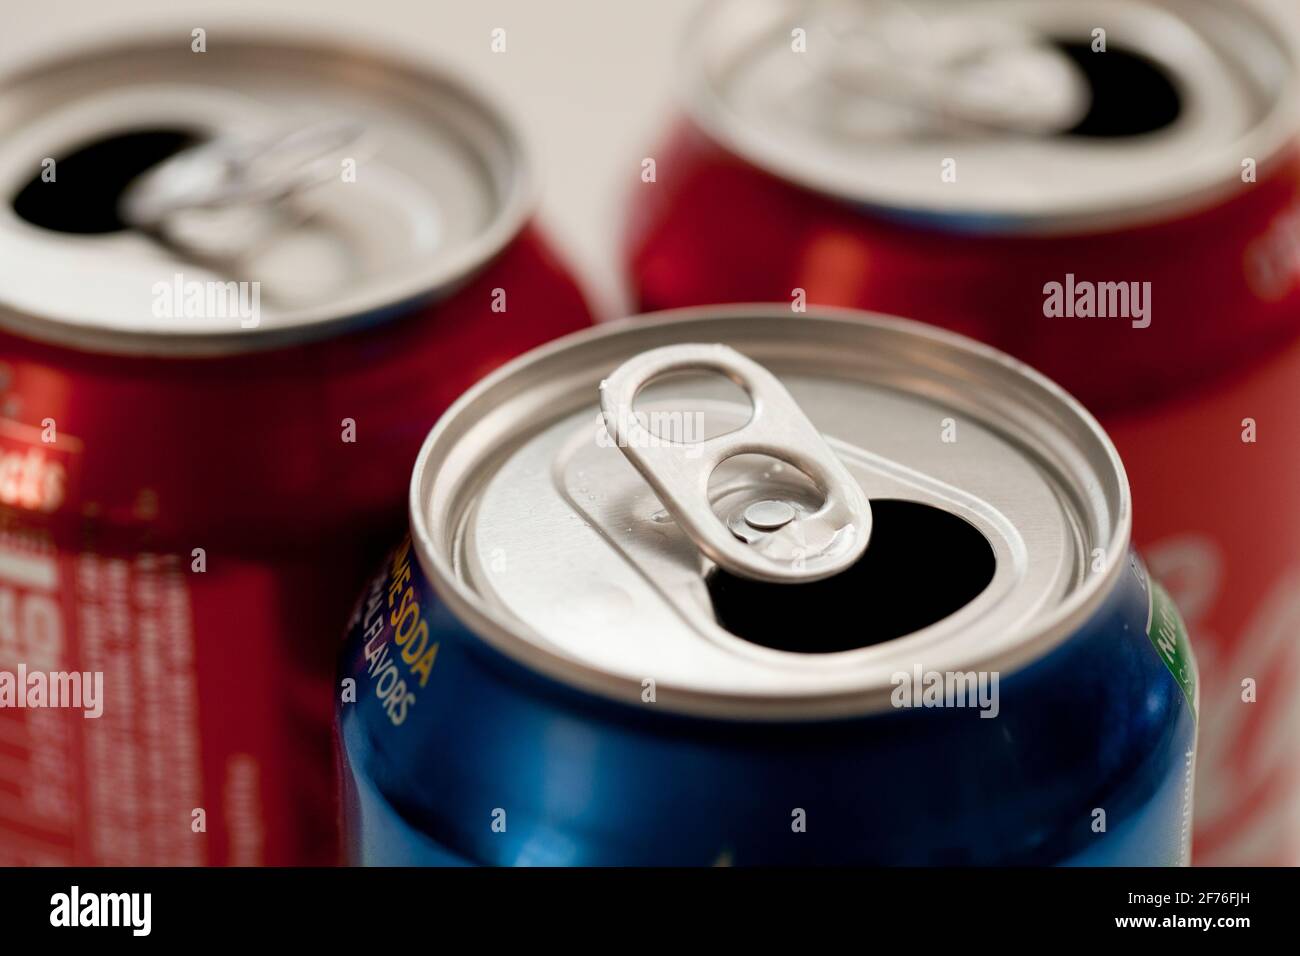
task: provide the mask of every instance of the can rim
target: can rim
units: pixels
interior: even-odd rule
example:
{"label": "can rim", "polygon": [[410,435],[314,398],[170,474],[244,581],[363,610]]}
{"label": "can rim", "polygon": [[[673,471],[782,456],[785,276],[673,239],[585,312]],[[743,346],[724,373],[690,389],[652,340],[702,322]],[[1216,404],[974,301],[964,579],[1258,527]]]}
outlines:
{"label": "can rim", "polygon": [[[764,148],[762,136],[747,133],[743,120],[729,116],[720,96],[708,90],[704,64],[691,38],[706,35],[714,7],[701,3],[689,18],[675,52],[677,100],[691,124],[709,139],[744,162],[796,187],[887,217],[934,224],[945,230],[985,234],[1042,236],[1098,234],[1160,222],[1209,209],[1237,194],[1239,165],[1199,161],[1193,170],[1191,163],[1166,180],[1171,185],[1145,201],[1134,204],[1127,195],[1105,205],[1082,201],[1033,212],[991,206],[964,210],[954,219],[950,210],[937,201],[896,202],[885,191],[845,189],[819,179],[816,173],[783,153]],[[1290,58],[1291,74],[1276,103],[1253,128],[1221,149],[1220,155],[1256,159],[1261,172],[1292,150],[1300,150],[1300,19],[1279,0],[1232,0],[1256,18]]]}
{"label": "can rim", "polygon": [[[445,440],[456,442],[452,433],[462,415],[484,395],[526,369],[566,350],[633,330],[646,330],[710,318],[781,317],[793,323],[787,307],[768,303],[682,308],[623,318],[559,338],[510,361],[473,385],[440,418],[422,444],[412,473],[408,498],[409,521],[418,561],[431,587],[457,618],[485,644],[506,657],[565,686],[577,688],[608,700],[632,704],[640,701],[642,684],[545,648],[542,643],[519,635],[520,623],[478,599],[437,544],[429,518],[428,497],[429,464],[438,445]],[[1125,468],[1113,443],[1093,415],[1059,385],[1005,353],[972,339],[913,320],[842,308],[820,307],[809,316],[829,322],[860,325],[866,321],[940,345],[975,353],[1012,371],[1066,407],[1100,444],[1119,484],[1111,539],[1105,542],[1106,571],[1088,575],[1033,632],[998,656],[977,659],[979,669],[1010,672],[1046,654],[1079,629],[1109,595],[1126,567],[1132,524],[1131,494]],[[871,688],[835,694],[781,697],[704,691],[658,684],[655,697],[668,711],[724,719],[765,720],[817,720],[858,716],[888,709],[890,688]],[[962,661],[963,669],[973,669],[970,661]]]}
{"label": "can rim", "polygon": [[[340,26],[296,23],[281,17],[227,17],[205,18],[205,30],[221,33],[223,44],[251,48],[281,48],[333,62],[345,62],[375,69],[408,82],[446,91],[485,120],[500,138],[512,170],[500,207],[486,228],[432,268],[398,282],[380,300],[332,302],[295,311],[292,324],[252,329],[235,327],[219,332],[179,335],[173,332],[104,327],[86,319],[48,316],[12,306],[0,297],[0,332],[83,352],[149,357],[208,357],[266,351],[328,338],[391,320],[409,308],[452,291],[496,258],[523,230],[537,209],[540,194],[531,154],[517,122],[498,95],[461,81],[453,67],[365,31],[344,33]],[[0,73],[0,98],[13,85],[35,81],[64,67],[175,42],[178,30],[187,36],[195,26],[174,21],[169,29],[153,18],[103,32],[89,33],[52,46]]]}

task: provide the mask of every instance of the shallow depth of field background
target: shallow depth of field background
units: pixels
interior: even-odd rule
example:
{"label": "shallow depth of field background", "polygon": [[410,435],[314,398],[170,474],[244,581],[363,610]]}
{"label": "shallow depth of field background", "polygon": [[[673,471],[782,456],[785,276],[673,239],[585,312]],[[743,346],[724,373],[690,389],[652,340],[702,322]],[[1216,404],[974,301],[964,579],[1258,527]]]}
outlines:
{"label": "shallow depth of field background", "polygon": [[[188,46],[193,27],[206,28],[209,47],[220,43],[221,22],[302,23],[308,30],[335,30],[364,43],[449,66],[498,100],[525,134],[540,189],[542,219],[593,295],[593,304],[607,315],[625,311],[618,268],[618,239],[630,191],[640,185],[640,161],[660,138],[674,101],[672,57],[695,0],[431,0],[51,0],[36,4],[0,0],[0,68],[5,70],[67,42],[131,33],[134,24],[158,28],[176,24],[177,42]],[[491,30],[506,29],[507,52],[494,54],[490,51]]]}

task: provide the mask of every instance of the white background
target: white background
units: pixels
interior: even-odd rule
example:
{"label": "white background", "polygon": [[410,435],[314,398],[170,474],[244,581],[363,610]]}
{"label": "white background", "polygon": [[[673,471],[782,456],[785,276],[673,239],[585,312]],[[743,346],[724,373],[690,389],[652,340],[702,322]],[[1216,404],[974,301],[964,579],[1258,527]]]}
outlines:
{"label": "white background", "polygon": [[[0,68],[6,69],[67,43],[130,32],[133,27],[177,25],[184,43],[193,27],[207,28],[209,43],[216,42],[215,24],[236,20],[302,22],[314,29],[336,29],[355,40],[452,67],[498,100],[526,136],[541,190],[541,220],[607,315],[625,309],[619,250],[625,211],[639,183],[640,159],[652,153],[673,114],[673,56],[695,0],[286,0],[189,2],[185,0],[0,0]],[[508,51],[498,55],[490,51],[491,30],[505,28]]]}

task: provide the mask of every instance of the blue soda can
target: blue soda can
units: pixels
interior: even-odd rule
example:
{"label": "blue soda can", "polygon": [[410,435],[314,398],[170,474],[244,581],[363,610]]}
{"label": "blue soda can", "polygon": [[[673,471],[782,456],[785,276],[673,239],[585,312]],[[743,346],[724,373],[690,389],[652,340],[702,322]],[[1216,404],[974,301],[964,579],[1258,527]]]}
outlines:
{"label": "blue soda can", "polygon": [[921,324],[859,313],[755,306],[685,310],[605,325],[535,350],[476,385],[439,421],[421,450],[410,485],[411,536],[396,547],[358,602],[342,654],[338,714],[346,843],[354,864],[648,865],[847,864],[1185,864],[1189,861],[1197,699],[1195,666],[1178,613],[1130,548],[1131,502],[1122,463],[1098,423],[1062,389],[998,351]]}

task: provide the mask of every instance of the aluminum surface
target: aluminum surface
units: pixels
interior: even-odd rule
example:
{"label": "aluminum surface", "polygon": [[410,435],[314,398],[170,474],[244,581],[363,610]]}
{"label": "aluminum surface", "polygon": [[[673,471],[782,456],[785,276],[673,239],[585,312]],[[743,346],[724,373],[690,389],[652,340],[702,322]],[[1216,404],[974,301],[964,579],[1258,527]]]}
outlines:
{"label": "aluminum surface", "polygon": [[[1060,389],[998,352],[913,323],[833,310],[796,318],[779,306],[691,310],[607,326],[543,348],[495,374],[465,395],[430,434],[412,477],[412,525],[421,563],[441,597],[483,639],[539,671],[615,697],[637,700],[647,679],[655,680],[659,700],[683,709],[738,714],[863,712],[887,704],[891,675],[920,663],[935,670],[1012,668],[1044,652],[1082,621],[1126,563],[1131,508],[1122,466],[1097,423]],[[598,407],[599,384],[622,362],[653,347],[702,341],[725,343],[777,375],[869,498],[903,498],[934,505],[963,518],[981,532],[994,552],[996,571],[988,587],[961,611],[913,634],[870,647],[823,655],[796,654],[754,645],[723,630],[715,621],[705,581],[712,568],[607,434]],[[702,413],[708,430],[734,431],[750,420],[752,410],[711,380],[673,383],[669,398],[647,391],[642,409],[687,417]],[[740,515],[758,501],[798,496],[792,476],[733,458],[715,471],[708,490],[716,511],[734,501]],[[852,627],[811,607],[806,615],[809,628]]]}
{"label": "aluminum surface", "polygon": [[[110,351],[180,354],[238,351],[325,336],[338,327],[397,305],[445,294],[483,265],[517,234],[533,203],[520,142],[495,107],[448,75],[329,39],[304,40],[266,31],[214,30],[206,53],[191,52],[188,28],[46,61],[0,81],[0,258],[7,266],[0,284],[0,325],[30,336]],[[18,217],[9,200],[42,169],[43,158],[59,158],[105,137],[139,130],[177,129],[228,155],[258,151],[262,144],[293,142],[298,130],[363,129],[360,144],[345,137],[311,159],[329,158],[332,175],[314,175],[274,229],[258,223],[242,235],[228,222],[201,221],[189,231],[203,242],[161,241],[146,228],[80,236],[46,229]],[[255,329],[219,316],[158,317],[154,308],[157,282],[170,282],[177,273],[187,281],[261,283],[261,317]],[[140,214],[148,218],[175,198],[157,190]],[[209,181],[199,192],[221,193],[222,184]],[[218,247],[216,256],[189,255],[210,245]],[[355,160],[355,176],[345,176],[342,161]]]}
{"label": "aluminum surface", "polygon": [[[693,117],[711,136],[757,165],[810,188],[898,215],[940,218],[948,227],[1011,232],[1055,232],[1107,228],[1205,204],[1239,186],[1243,158],[1266,163],[1293,140],[1294,118],[1300,111],[1300,16],[1281,0],[941,0],[801,3],[790,0],[732,0],[703,6],[682,52],[683,97]],[[1059,54],[1062,43],[1091,47],[1096,29],[1104,29],[1108,52],[1128,51],[1155,65],[1176,86],[1182,111],[1170,126],[1143,135],[1103,138],[1060,135],[1078,115],[1083,80],[1080,68]]]}

